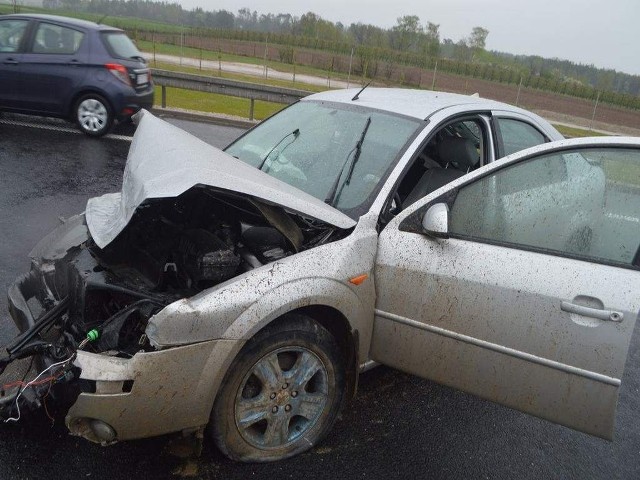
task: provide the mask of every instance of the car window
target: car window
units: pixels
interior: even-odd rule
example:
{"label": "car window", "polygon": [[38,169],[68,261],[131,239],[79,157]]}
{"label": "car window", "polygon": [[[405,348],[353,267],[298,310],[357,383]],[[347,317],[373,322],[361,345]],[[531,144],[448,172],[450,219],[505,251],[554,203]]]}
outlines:
{"label": "car window", "polygon": [[566,182],[567,178],[567,155],[560,155],[552,157],[546,157],[535,162],[531,162],[527,167],[526,176],[522,175],[511,175],[508,180],[502,180],[497,182],[497,186],[500,194],[504,195],[513,194],[517,192],[530,192],[536,189],[542,189],[555,184]]}
{"label": "car window", "polygon": [[640,241],[640,151],[633,149],[594,148],[546,155],[524,161],[500,170],[461,188],[451,208],[450,231],[451,235],[528,249],[539,249],[609,263],[632,265],[638,253]]}
{"label": "car window", "polygon": [[105,43],[109,52],[115,57],[128,59],[131,58],[141,58],[142,54],[135,45],[124,32],[103,32],[101,36]]}
{"label": "car window", "polygon": [[32,50],[33,53],[52,54],[73,54],[77,52],[84,36],[82,32],[69,28],[57,25],[45,23],[40,23],[36,31],[35,39]]}
{"label": "car window", "polygon": [[507,118],[501,118],[497,117],[496,120],[498,124],[501,140],[501,155],[506,156],[524,149],[547,142],[547,138],[541,132],[531,125],[523,121]]}
{"label": "car window", "polygon": [[[331,204],[353,218],[357,218],[368,209],[391,169],[421,125],[420,121],[413,119],[350,105],[304,101],[293,105],[256,127],[228,147],[226,152],[247,163],[260,168],[265,172],[321,200]],[[357,147],[362,141],[360,155]]]}
{"label": "car window", "polygon": [[18,51],[21,42],[26,30],[28,23],[26,20],[0,20],[0,53],[13,53]]}

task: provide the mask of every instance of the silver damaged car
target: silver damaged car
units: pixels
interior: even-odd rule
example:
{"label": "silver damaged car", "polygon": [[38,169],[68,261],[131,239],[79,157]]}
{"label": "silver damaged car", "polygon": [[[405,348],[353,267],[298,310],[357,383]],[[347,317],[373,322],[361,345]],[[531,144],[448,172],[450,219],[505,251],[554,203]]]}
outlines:
{"label": "silver damaged car", "polygon": [[207,431],[224,454],[241,461],[268,461],[286,458],[311,448],[328,433],[342,405],[355,393],[359,371],[376,364],[388,365],[603,438],[612,438],[617,399],[627,352],[640,307],[640,140],[628,138],[566,140],[542,118],[521,109],[476,97],[421,91],[370,88],[327,92],[307,97],[247,132],[222,152],[147,113],[141,115],[125,168],[121,191],[89,200],[84,213],[70,218],[36,245],[31,254],[31,269],[9,289],[10,314],[22,333],[5,347],[1,361],[0,419],[13,423],[51,397],[68,404],[66,422],[70,432],[101,444],[174,432]]}

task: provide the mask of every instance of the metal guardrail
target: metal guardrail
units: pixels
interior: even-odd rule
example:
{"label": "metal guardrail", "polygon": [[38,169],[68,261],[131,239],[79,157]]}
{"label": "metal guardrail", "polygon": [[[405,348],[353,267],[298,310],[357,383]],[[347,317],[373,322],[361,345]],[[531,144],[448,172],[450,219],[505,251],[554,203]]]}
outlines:
{"label": "metal guardrail", "polygon": [[171,87],[226,95],[250,99],[249,119],[253,121],[255,100],[277,103],[288,104],[293,103],[314,92],[296,89],[272,86],[193,74],[156,69],[152,69],[153,81],[156,86],[161,86],[161,102],[162,108],[166,108],[166,87]]}

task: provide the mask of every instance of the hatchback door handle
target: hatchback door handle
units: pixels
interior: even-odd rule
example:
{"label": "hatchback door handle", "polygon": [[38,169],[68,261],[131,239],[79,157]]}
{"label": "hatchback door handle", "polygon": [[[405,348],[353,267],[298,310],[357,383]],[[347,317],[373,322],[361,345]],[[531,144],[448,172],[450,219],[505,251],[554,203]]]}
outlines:
{"label": "hatchback door handle", "polygon": [[19,62],[11,58],[9,58],[2,62],[6,65],[18,65]]}
{"label": "hatchback door handle", "polygon": [[561,301],[561,310],[583,316],[590,317],[605,321],[621,322],[623,319],[623,313],[617,311],[594,308],[576,304],[565,301]]}

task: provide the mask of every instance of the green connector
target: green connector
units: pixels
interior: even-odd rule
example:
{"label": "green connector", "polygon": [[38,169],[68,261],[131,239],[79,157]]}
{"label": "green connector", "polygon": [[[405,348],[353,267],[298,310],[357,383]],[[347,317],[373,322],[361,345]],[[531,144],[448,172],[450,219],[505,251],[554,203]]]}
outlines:
{"label": "green connector", "polygon": [[92,329],[87,333],[87,337],[86,337],[88,341],[92,342],[96,341],[99,337],[99,331],[96,329]]}

